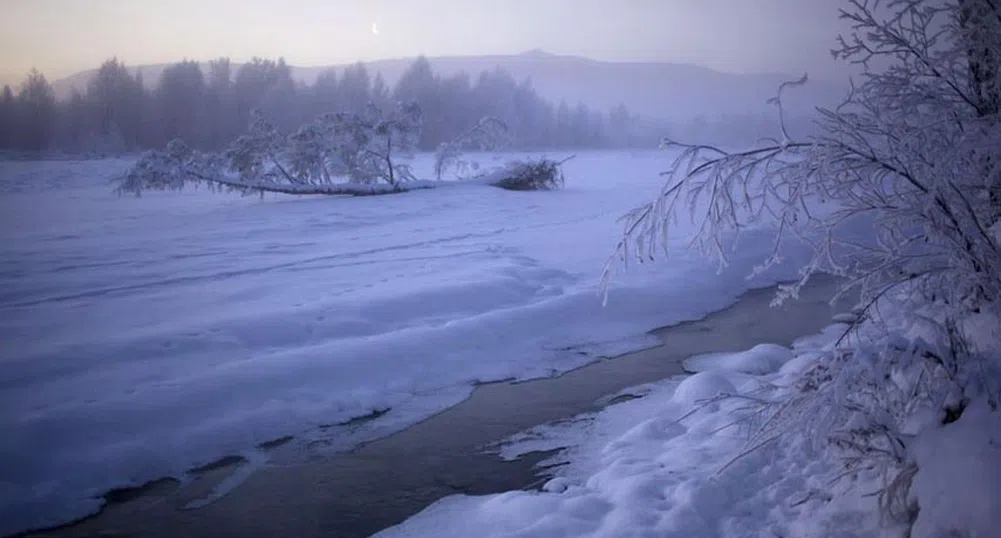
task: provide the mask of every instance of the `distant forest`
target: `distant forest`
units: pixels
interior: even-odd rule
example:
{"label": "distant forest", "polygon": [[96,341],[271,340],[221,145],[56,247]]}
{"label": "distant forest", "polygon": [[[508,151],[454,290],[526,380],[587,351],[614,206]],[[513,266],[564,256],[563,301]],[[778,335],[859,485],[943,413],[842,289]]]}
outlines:
{"label": "distant forest", "polygon": [[165,68],[156,84],[146,84],[140,72],[134,75],[116,58],[104,62],[83,92],[75,91],[69,99],[58,101],[52,87],[43,74],[33,70],[16,90],[6,85],[0,97],[0,150],[28,152],[59,152],[79,154],[115,154],[162,147],[170,140],[179,137],[195,148],[214,151],[222,148],[246,129],[253,110],[258,109],[282,131],[288,132],[323,113],[362,110],[369,102],[383,108],[399,101],[417,101],[426,118],[418,148],[430,151],[463,132],[485,115],[497,117],[508,125],[512,149],[531,150],[575,148],[655,147],[662,127],[639,121],[622,105],[606,112],[589,109],[585,104],[552,103],[539,96],[530,80],[517,81],[505,70],[484,71],[474,78],[464,73],[447,77],[437,75],[426,58],[417,58],[392,88],[377,74],[373,77],[361,62],[339,73],[332,69],[321,74],[311,86],[292,79],[290,68],[282,58],[277,61],[257,58],[238,67],[226,58],[210,61],[206,71],[195,61],[183,61]]}

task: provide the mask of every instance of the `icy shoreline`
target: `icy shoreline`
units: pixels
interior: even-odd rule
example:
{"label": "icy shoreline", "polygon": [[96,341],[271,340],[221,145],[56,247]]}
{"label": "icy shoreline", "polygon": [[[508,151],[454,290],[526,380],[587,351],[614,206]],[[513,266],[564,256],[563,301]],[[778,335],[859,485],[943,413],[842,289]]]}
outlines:
{"label": "icy shoreline", "polygon": [[824,279],[808,287],[800,299],[778,308],[767,307],[775,288],[760,289],[746,293],[731,306],[702,319],[653,331],[662,344],[643,351],[593,363],[558,377],[520,383],[497,383],[479,386],[470,398],[417,425],[344,454],[302,461],[301,445],[294,439],[273,452],[271,463],[261,467],[241,485],[227,495],[197,510],[178,510],[185,505],[211,495],[213,485],[221,483],[248,466],[232,465],[192,483],[159,487],[130,496],[128,502],[111,504],[99,515],[79,525],[40,535],[57,536],[110,529],[131,530],[153,536],[181,534],[192,537],[211,528],[212,535],[265,536],[286,531],[298,536],[366,536],[411,515],[439,498],[460,491],[470,494],[496,492],[522,488],[535,481],[533,464],[540,456],[507,463],[483,447],[529,427],[607,406],[609,395],[626,388],[680,374],[682,360],[692,354],[738,349],[762,339],[785,344],[824,325],[836,311],[826,304],[835,284]]}
{"label": "icy shoreline", "polygon": [[[0,428],[14,433],[0,440],[0,534],[77,519],[100,509],[102,493],[170,475],[185,480],[190,470],[236,453],[255,461],[259,445],[288,436],[310,436],[331,453],[404,429],[466,398],[477,382],[550,376],[608,356],[650,346],[645,330],[698,318],[732,304],[744,291],[794,277],[795,261],[751,282],[744,277],[771,247],[767,231],[748,233],[724,273],[679,244],[669,265],[631,267],[626,278],[614,283],[605,308],[597,291],[598,275],[620,234],[616,219],[660,189],[657,179],[668,155],[605,152],[581,155],[566,164],[567,187],[563,191],[519,193],[490,188],[444,189],[353,199],[226,196],[197,191],[121,199],[111,192],[108,179],[128,163],[120,161],[0,163],[3,264],[0,268],[0,339],[5,347],[0,369]],[[386,409],[394,410],[368,428],[347,436],[325,436],[323,428]]]}

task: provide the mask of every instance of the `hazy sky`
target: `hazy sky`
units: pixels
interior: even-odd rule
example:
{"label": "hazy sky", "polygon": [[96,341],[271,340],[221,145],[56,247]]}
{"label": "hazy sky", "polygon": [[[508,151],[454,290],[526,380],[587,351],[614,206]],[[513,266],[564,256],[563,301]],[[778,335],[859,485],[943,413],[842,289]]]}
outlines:
{"label": "hazy sky", "polygon": [[838,29],[836,0],[0,0],[0,78],[18,80],[33,66],[53,80],[97,65],[113,55],[131,65],[176,61],[186,57],[203,60],[226,55],[240,62],[255,56],[283,56],[294,65],[316,65],[419,55],[510,54],[538,48],[554,53],[579,55],[604,60],[658,60],[697,63],[727,71],[822,71],[832,68],[829,52]]}

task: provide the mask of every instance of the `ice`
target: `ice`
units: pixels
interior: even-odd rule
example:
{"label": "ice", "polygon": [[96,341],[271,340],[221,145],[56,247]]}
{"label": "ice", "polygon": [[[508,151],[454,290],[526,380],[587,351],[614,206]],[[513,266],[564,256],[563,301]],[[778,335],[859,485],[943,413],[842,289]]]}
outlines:
{"label": "ice", "polygon": [[[376,538],[413,538],[434,536],[533,537],[571,536],[584,538],[725,536],[730,537],[784,536],[839,536],[876,538],[893,529],[881,526],[875,499],[853,492],[843,495],[829,494],[831,476],[839,471],[838,463],[819,458],[807,444],[797,441],[768,444],[759,450],[747,451],[747,399],[723,397],[708,405],[694,405],[721,393],[736,394],[749,375],[729,368],[729,360],[717,361],[724,368],[707,370],[682,379],[668,379],[631,390],[644,396],[557,424],[538,427],[513,437],[503,451],[506,457],[564,446],[564,452],[542,463],[561,463],[549,471],[556,475],[539,491],[513,491],[495,495],[446,497],[398,526],[377,533]],[[728,357],[787,355],[772,346],[757,347]],[[830,344],[837,336],[836,331],[827,330],[811,339],[815,345]],[[770,373],[756,376],[764,388],[784,374]]]}
{"label": "ice", "polygon": [[[627,278],[617,278],[604,308],[597,287],[599,274],[621,231],[617,218],[656,193],[671,156],[658,152],[583,153],[565,164],[567,189],[550,192],[511,192],[475,184],[364,198],[224,195],[201,191],[147,194],[140,198],[116,198],[109,180],[128,166],[129,160],[0,163],[0,342],[0,430],[0,534],[63,522],[98,510],[103,492],[167,476],[182,477],[190,469],[289,435],[338,450],[399,430],[465,398],[476,382],[553,375],[608,355],[649,347],[648,329],[701,317],[729,305],[745,290],[795,276],[796,260],[752,281],[744,277],[770,246],[767,230],[748,232],[725,272],[684,248],[683,233],[670,261],[655,266],[632,264]],[[392,411],[345,434],[325,434],[322,427],[387,409]],[[516,156],[485,156],[488,167]],[[416,169],[430,169],[430,158],[421,155]]]}
{"label": "ice", "polygon": [[236,471],[228,476],[215,486],[207,496],[190,502],[182,508],[186,510],[201,508],[210,504],[221,498],[242,483],[266,462],[266,458],[258,452],[248,452]]}
{"label": "ice", "polygon": [[[532,452],[562,449],[540,463],[552,478],[538,491],[522,491],[483,496],[453,496],[439,501],[403,523],[378,534],[376,538],[411,538],[433,536],[530,537],[561,536],[599,537],[646,536],[675,537],[830,536],[866,538],[963,536],[978,537],[996,536],[1001,524],[1001,420],[995,392],[969,386],[964,408],[959,393],[934,395],[937,405],[924,407],[920,398],[910,401],[898,434],[905,442],[906,457],[886,470],[847,467],[845,462],[858,452],[837,449],[835,444],[793,428],[780,429],[772,438],[760,425],[784,419],[775,410],[790,403],[788,388],[803,380],[801,373],[812,366],[831,368],[831,355],[822,356],[842,341],[846,324],[837,323],[795,341],[791,349],[763,343],[745,351],[692,357],[685,364],[696,374],[622,390],[640,397],[556,423],[537,426],[504,441],[500,454],[509,460]],[[880,323],[865,325],[857,350],[929,335],[924,314],[914,318],[908,302],[880,304]],[[964,321],[975,347],[989,353],[996,350],[996,316],[983,311]],[[888,380],[906,391],[930,374],[926,367],[888,371]],[[963,410],[957,421],[942,425],[945,405]],[[901,497],[900,511],[885,510],[887,499]],[[866,423],[866,415],[857,412],[849,426]],[[823,407],[816,419],[837,410]],[[885,393],[896,389],[888,382]]]}

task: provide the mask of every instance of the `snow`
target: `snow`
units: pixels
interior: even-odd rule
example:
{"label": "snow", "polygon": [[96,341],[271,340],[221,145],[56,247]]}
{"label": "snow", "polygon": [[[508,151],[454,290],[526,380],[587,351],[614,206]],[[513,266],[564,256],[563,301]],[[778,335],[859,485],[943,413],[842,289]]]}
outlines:
{"label": "snow", "polygon": [[[440,500],[401,524],[377,534],[376,538],[411,538],[435,536],[530,537],[684,537],[831,536],[882,538],[989,537],[1001,527],[1001,419],[996,396],[987,391],[972,398],[957,421],[942,425],[941,406],[929,415],[919,396],[909,399],[904,428],[908,456],[885,476],[875,465],[850,467],[848,462],[859,453],[841,450],[799,429],[785,429],[776,437],[761,439],[759,426],[777,419],[765,405],[789,406],[807,369],[835,374],[834,349],[842,350],[847,316],[835,316],[842,320],[815,334],[802,337],[789,348],[763,343],[741,352],[696,356],[685,361],[687,369],[699,372],[620,391],[637,397],[573,419],[535,427],[503,441],[498,454],[507,461],[534,452],[558,450],[539,464],[551,478],[537,491],[515,491],[483,496],[456,495]],[[887,344],[901,356],[882,360],[907,363],[903,350],[929,336],[926,317],[935,306],[916,313],[904,290],[881,300],[879,320],[865,323],[852,360],[868,360],[863,350]],[[999,348],[997,315],[983,311],[965,322],[975,347],[995,354]],[[908,371],[897,364],[888,377],[905,391],[937,374],[927,365]],[[904,495],[905,513],[891,514],[882,508],[880,492]],[[856,413],[854,425],[864,427],[864,413]],[[891,402],[874,412],[893,413]],[[819,412],[835,414],[840,411],[828,408]],[[982,390],[972,386],[966,395]]]}
{"label": "snow", "polygon": [[1001,413],[991,409],[986,401],[980,400],[971,404],[956,422],[924,431],[915,442],[914,450],[918,471],[914,479],[911,492],[920,508],[911,536],[915,538],[932,538],[942,536],[966,536],[973,538],[996,536],[1001,520],[997,510],[1001,505]]}
{"label": "snow", "polygon": [[995,242],[1001,243],[1001,220],[992,225],[988,230]]}
{"label": "snow", "polygon": [[[65,522],[98,511],[105,491],[168,476],[183,478],[190,469],[236,453],[256,462],[267,456],[260,444],[292,434],[305,445],[338,451],[402,429],[466,398],[476,382],[546,376],[578,367],[597,358],[649,346],[648,329],[701,317],[732,303],[744,290],[794,276],[795,255],[788,264],[751,281],[744,277],[770,248],[768,231],[747,234],[725,272],[680,248],[668,264],[631,266],[627,279],[616,279],[605,308],[596,287],[600,271],[619,236],[618,216],[656,194],[670,154],[605,152],[581,154],[565,165],[567,188],[551,192],[509,192],[476,184],[363,198],[248,196],[195,191],[116,198],[108,181],[131,161],[0,162],[0,342],[0,518],[0,534]],[[572,503],[583,530],[618,498]],[[329,427],[386,408],[390,412],[351,429]],[[415,170],[430,170],[431,158],[422,155]],[[485,158],[506,163],[509,155]]]}
{"label": "snow", "polygon": [[711,371],[701,371],[683,380],[676,388],[671,401],[681,406],[690,407],[702,401],[707,401],[722,395],[731,395],[736,393],[736,388],[732,382],[719,372]]}
{"label": "snow", "polygon": [[765,374],[777,370],[794,357],[790,349],[774,344],[760,344],[745,352],[733,353],[719,353],[695,356],[685,360],[683,364],[686,371],[693,372],[702,372],[715,369],[721,369],[752,374]]}
{"label": "snow", "polygon": [[[830,477],[837,465],[817,456],[806,443],[767,444],[763,449],[744,453],[748,435],[748,401],[738,397],[706,401],[720,393],[738,394],[761,386],[761,381],[780,384],[790,376],[774,371],[777,361],[758,347],[728,356],[744,366],[760,361],[761,376],[749,376],[727,367],[729,361],[686,378],[671,379],[637,388],[643,396],[566,422],[538,427],[512,438],[501,452],[508,459],[532,451],[566,447],[564,451],[543,464],[561,464],[549,470],[556,475],[538,491],[514,491],[488,496],[452,496],[439,501],[403,523],[375,535],[379,538],[410,538],[434,536],[529,537],[565,537],[820,536],[881,536],[875,500],[850,493],[837,498],[827,493]],[[833,341],[834,330],[809,340],[796,343],[803,352]]]}

